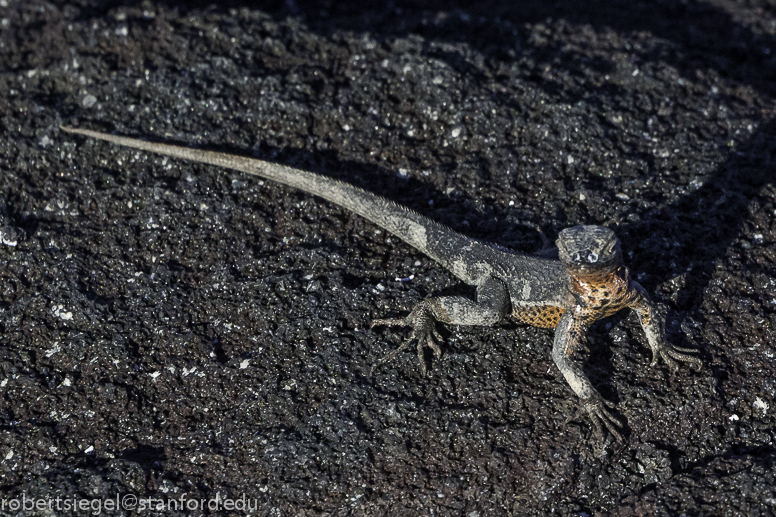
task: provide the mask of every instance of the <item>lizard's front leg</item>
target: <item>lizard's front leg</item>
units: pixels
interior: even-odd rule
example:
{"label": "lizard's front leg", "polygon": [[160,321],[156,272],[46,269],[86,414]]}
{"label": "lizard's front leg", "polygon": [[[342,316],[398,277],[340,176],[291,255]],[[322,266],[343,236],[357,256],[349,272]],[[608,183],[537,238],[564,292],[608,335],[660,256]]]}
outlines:
{"label": "lizard's front leg", "polygon": [[632,288],[637,294],[630,307],[636,311],[640,321],[653,355],[651,366],[656,366],[660,357],[673,371],[679,367],[676,361],[689,362],[696,371],[701,369],[702,364],[697,355],[698,351],[674,346],[666,342],[663,323],[662,319],[654,309],[647,293],[637,282],[632,282]]}
{"label": "lizard's front leg", "polygon": [[426,367],[423,352],[424,347],[431,348],[437,360],[441,355],[441,350],[437,342],[442,340],[435,327],[436,322],[464,325],[492,325],[503,319],[510,311],[510,300],[507,288],[501,281],[494,278],[489,278],[477,286],[476,300],[458,296],[437,297],[424,300],[417,304],[408,316],[404,318],[374,320],[371,326],[384,325],[400,325],[409,326],[413,329],[408,339],[403,342],[401,346],[384,357],[372,366],[372,370],[393,358],[408,347],[413,341],[417,341],[417,352],[422,375],[426,375]]}
{"label": "lizard's front leg", "polygon": [[571,360],[571,354],[580,346],[580,341],[584,338],[587,325],[575,309],[579,307],[573,306],[564,312],[556,328],[552,354],[553,360],[574,392],[580,399],[583,409],[587,412],[593,423],[596,435],[599,439],[603,439],[603,426],[614,436],[617,441],[622,441],[620,429],[622,425],[615,417],[609,409],[615,407],[611,403],[605,401],[595,389],[577,364]]}

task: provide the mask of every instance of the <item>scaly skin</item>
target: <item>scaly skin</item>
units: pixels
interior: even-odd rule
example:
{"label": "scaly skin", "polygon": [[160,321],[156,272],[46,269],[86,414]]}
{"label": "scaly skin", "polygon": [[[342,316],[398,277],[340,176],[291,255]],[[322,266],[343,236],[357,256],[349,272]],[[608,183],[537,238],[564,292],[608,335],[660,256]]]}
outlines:
{"label": "scaly skin", "polygon": [[374,320],[373,325],[403,325],[413,327],[410,336],[400,347],[376,363],[375,367],[393,358],[415,341],[421,372],[426,374],[423,348],[430,348],[437,359],[441,356],[440,337],[435,327],[436,322],[463,325],[495,325],[509,315],[521,322],[544,328],[556,328],[552,356],[558,368],[580,400],[582,409],[588,413],[597,436],[602,440],[605,430],[621,441],[620,423],[610,410],[613,406],[601,397],[571,357],[583,343],[587,328],[597,320],[627,308],[636,310],[653,354],[652,367],[661,357],[671,369],[678,367],[677,361],[687,362],[700,369],[701,364],[694,351],[675,347],[665,342],[662,323],[643,288],[629,278],[628,271],[623,265],[619,241],[611,230],[596,226],[579,226],[562,230],[557,241],[559,260],[526,255],[466,237],[407,208],[348,184],[309,172],[260,160],[214,152],[150,142],[77,128],[62,127],[63,131],[79,134],[125,146],[236,170],[276,181],[318,196],[356,213],[397,236],[438,262],[463,281],[476,287],[476,300],[458,296],[442,296],[423,300],[404,318]]}

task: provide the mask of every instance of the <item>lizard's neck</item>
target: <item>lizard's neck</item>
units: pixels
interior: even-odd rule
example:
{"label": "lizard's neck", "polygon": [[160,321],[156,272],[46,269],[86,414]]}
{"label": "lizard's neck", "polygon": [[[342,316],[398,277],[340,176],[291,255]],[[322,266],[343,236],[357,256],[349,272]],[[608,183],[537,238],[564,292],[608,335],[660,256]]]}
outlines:
{"label": "lizard's neck", "polygon": [[571,292],[582,301],[584,305],[592,308],[609,306],[624,298],[630,287],[629,273],[625,266],[621,265],[613,270],[595,271],[587,271],[583,273],[567,268],[571,280],[570,285]]}

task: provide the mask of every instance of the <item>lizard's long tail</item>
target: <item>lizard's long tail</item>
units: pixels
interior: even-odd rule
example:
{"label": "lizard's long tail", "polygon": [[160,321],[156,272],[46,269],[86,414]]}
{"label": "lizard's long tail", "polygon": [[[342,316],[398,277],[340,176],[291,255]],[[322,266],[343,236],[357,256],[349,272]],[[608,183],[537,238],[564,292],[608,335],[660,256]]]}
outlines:
{"label": "lizard's long tail", "polygon": [[[451,266],[444,250],[459,250],[471,244],[471,240],[413,211],[386,199],[346,183],[306,171],[266,161],[223,153],[151,142],[84,129],[62,126],[63,131],[82,135],[128,147],[236,170],[282,183],[320,197],[354,212],[390,232],[447,267]],[[474,280],[469,278],[461,278],[466,281]]]}

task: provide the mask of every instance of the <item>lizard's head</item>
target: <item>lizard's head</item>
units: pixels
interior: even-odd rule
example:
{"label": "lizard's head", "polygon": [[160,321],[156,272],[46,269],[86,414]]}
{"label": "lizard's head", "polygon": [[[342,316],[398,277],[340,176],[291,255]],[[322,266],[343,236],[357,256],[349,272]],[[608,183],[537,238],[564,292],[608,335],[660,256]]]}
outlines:
{"label": "lizard's head", "polygon": [[561,230],[556,243],[559,251],[559,259],[570,272],[575,275],[608,274],[622,265],[622,258],[620,242],[612,230],[599,226],[577,226]]}

